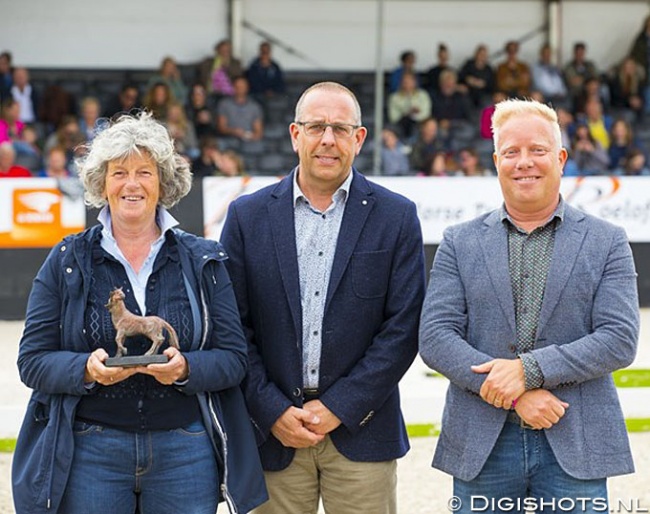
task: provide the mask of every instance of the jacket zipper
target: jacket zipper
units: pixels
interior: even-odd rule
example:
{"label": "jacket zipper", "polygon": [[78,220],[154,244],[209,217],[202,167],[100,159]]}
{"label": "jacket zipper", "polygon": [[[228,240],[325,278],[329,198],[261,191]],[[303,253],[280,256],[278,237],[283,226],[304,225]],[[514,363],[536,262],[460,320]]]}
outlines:
{"label": "jacket zipper", "polygon": [[55,427],[54,438],[52,447],[52,451],[50,459],[50,465],[48,482],[46,507],[49,511],[52,506],[52,488],[54,469],[55,465],[54,463],[56,454],[56,450],[58,441],[58,436],[61,417],[62,401],[59,401],[57,412],[57,423],[55,423]]}
{"label": "jacket zipper", "polygon": [[[228,454],[227,441],[227,436],[220,423],[213,404],[211,396],[207,392],[208,405],[213,422],[221,439],[223,451],[224,475],[221,490],[223,496],[227,504],[231,514],[237,514],[237,508],[228,490],[227,482],[228,478],[228,469],[227,458]],[[201,300],[204,319],[204,331],[203,338],[200,349],[203,349],[207,341],[207,335],[209,318],[207,304],[205,297],[204,288],[200,287]],[[216,285],[216,278],[212,274],[212,282]],[[203,270],[206,264],[205,262],[201,270],[201,275],[203,275]]]}

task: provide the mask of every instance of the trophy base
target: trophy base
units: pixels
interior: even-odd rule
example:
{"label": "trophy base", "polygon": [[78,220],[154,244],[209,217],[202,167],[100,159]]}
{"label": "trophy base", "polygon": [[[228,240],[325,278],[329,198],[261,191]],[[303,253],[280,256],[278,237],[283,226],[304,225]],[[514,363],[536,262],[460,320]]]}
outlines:
{"label": "trophy base", "polygon": [[145,366],[151,364],[166,364],[169,360],[166,355],[158,354],[147,356],[146,355],[134,356],[112,357],[105,360],[103,364],[107,367],[126,367]]}

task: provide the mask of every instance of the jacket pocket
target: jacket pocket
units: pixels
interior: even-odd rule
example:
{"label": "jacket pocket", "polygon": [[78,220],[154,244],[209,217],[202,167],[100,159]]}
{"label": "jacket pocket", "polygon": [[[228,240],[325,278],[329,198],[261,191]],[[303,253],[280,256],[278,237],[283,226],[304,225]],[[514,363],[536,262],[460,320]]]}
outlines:
{"label": "jacket pocket", "polygon": [[352,279],[352,285],[355,295],[365,299],[380,298],[386,295],[388,286],[391,260],[391,255],[389,250],[378,250],[380,251],[362,252],[357,252],[352,255],[350,268]]}

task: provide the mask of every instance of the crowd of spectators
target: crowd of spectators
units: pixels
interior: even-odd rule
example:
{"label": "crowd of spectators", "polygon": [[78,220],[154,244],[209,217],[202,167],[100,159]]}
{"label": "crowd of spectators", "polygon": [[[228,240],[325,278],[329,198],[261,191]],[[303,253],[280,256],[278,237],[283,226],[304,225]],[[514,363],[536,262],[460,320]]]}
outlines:
{"label": "crowd of spectators", "polygon": [[75,159],[83,144],[92,140],[96,132],[121,113],[130,113],[142,109],[148,110],[167,127],[175,142],[177,151],[193,163],[196,176],[233,176],[245,174],[245,159],[239,154],[248,151],[263,152],[263,147],[253,148],[256,143],[260,145],[264,135],[264,108],[267,100],[285,93],[284,75],[281,67],[272,57],[272,48],[269,42],[260,43],[259,55],[246,68],[233,56],[230,41],[222,40],[215,45],[213,56],[196,65],[195,81],[187,83],[175,59],[169,55],[163,58],[159,68],[143,84],[123,83],[114,98],[106,98],[103,103],[95,96],[75,97],[60,84],[51,84],[43,92],[42,99],[30,82],[27,68],[12,66],[12,54],[7,51],[0,53],[0,177],[50,177],[58,179],[76,179]]}
{"label": "crowd of spectators", "polygon": [[[540,47],[538,61],[531,63],[519,58],[520,42],[506,41],[500,59],[495,57],[491,65],[487,46],[479,43],[474,54],[457,70],[449,62],[450,46],[441,42],[437,48],[437,62],[426,71],[418,72],[416,52],[409,50],[401,52],[399,65],[388,74],[386,120],[393,135],[383,136],[384,174],[392,175],[451,176],[480,176],[493,174],[491,118],[495,104],[507,98],[532,98],[549,104],[557,110],[562,128],[563,144],[570,153],[564,175],[650,175],[647,163],[650,138],[650,81],[647,76],[650,60],[650,16],[631,45],[629,53],[621,57],[618,63],[609,69],[600,69],[587,55],[587,43],[579,41],[574,43],[571,58],[561,66],[553,62],[553,48],[546,42]],[[405,173],[403,165],[397,166],[396,151],[408,159],[410,165]]]}
{"label": "crowd of spectators", "polygon": [[[400,55],[398,67],[386,73],[386,96],[381,144],[381,173],[391,176],[481,176],[493,174],[490,118],[496,103],[508,97],[531,97],[551,104],[559,113],[564,146],[570,151],[565,175],[650,175],[647,165],[650,119],[648,67],[650,62],[650,16],[619,63],[610,69],[601,69],[587,57],[587,43],[575,41],[571,58],[561,66],[553,62],[553,48],[548,44],[541,45],[537,62],[527,63],[519,57],[520,42],[507,40],[502,51],[490,57],[489,47],[481,43],[457,70],[450,62],[450,46],[439,42],[435,62],[425,71],[418,71],[415,51],[405,50]],[[271,43],[261,42],[258,55],[245,66],[233,53],[229,39],[217,42],[213,54],[195,65],[193,74],[182,73],[174,57],[164,56],[158,69],[141,83],[124,83],[113,97],[75,96],[58,82],[38,91],[30,82],[29,69],[12,65],[11,52],[0,53],[0,176],[21,176],[76,177],[75,152],[114,116],[137,109],[146,109],[167,126],[176,143],[176,150],[192,163],[195,176],[231,176],[258,172],[247,156],[265,156],[280,150],[265,145],[267,120],[274,117],[268,109],[282,99],[289,110],[296,98],[288,99],[283,69],[273,57]],[[288,112],[270,121],[282,125],[292,118]],[[289,169],[277,169],[274,174],[285,174]]]}

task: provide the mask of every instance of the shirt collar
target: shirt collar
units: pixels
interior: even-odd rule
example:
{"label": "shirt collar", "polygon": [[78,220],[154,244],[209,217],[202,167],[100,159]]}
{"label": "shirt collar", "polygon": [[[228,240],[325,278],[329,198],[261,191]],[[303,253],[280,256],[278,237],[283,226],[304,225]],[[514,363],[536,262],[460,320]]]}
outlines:
{"label": "shirt collar", "polygon": [[[161,234],[156,241],[163,239],[166,231],[178,225],[179,223],[164,207],[160,206],[157,208],[156,221],[161,230]],[[115,241],[112,231],[112,224],[109,206],[104,206],[99,213],[97,218],[103,228],[102,231],[102,236],[107,238],[112,241]]]}
{"label": "shirt collar", "polygon": [[[560,196],[560,200],[556,208],[553,213],[547,221],[540,226],[546,226],[553,218],[557,218],[562,222],[564,218],[565,208],[565,202],[561,194]],[[500,210],[500,218],[502,222],[507,221],[516,227],[517,225],[507,212],[506,208],[505,203],[503,203]]]}
{"label": "shirt collar", "polygon": [[[345,203],[347,199],[353,177],[353,171],[350,171],[349,175],[332,196],[333,201],[338,197],[342,203]],[[299,171],[299,167],[294,168],[293,187],[293,205],[296,206],[299,199],[302,199],[308,203],[308,200],[301,190],[298,184],[297,179]]]}

